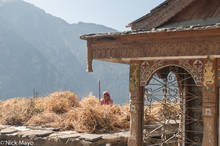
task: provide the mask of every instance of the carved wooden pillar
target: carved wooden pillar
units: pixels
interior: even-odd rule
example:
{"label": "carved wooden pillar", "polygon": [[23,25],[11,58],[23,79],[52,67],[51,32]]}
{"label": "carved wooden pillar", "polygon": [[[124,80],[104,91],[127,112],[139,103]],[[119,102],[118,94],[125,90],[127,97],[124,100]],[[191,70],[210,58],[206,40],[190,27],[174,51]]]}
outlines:
{"label": "carved wooden pillar", "polygon": [[203,118],[204,122],[203,139],[203,146],[217,146],[217,109],[218,95],[217,84],[216,63],[216,59],[214,58],[211,58],[204,60],[203,79]]}
{"label": "carved wooden pillar", "polygon": [[142,146],[143,144],[143,116],[144,112],[143,99],[143,87],[140,86],[140,63],[138,62],[134,63],[133,62],[130,66],[130,106],[131,119],[130,128],[130,137],[128,141],[128,146]]}
{"label": "carved wooden pillar", "polygon": [[220,59],[217,59],[217,69],[218,83],[218,98],[219,96],[218,101],[218,146],[220,145]]}

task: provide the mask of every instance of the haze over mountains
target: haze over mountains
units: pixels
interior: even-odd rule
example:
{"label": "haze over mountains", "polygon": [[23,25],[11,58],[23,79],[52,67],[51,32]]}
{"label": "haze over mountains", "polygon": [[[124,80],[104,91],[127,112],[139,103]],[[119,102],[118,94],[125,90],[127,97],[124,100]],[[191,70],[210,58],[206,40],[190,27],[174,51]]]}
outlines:
{"label": "haze over mountains", "polygon": [[33,95],[33,88],[42,96],[58,90],[70,90],[75,93],[80,97],[85,96],[92,92],[97,96],[98,94],[98,80],[101,79],[102,90],[109,90],[112,94],[113,98],[116,103],[121,103],[128,102],[128,65],[122,65],[95,61],[93,64],[94,69],[94,73],[86,73],[86,42],[79,39],[79,36],[86,33],[109,32],[113,32],[117,30],[100,25],[88,23],[68,24],[63,20],[46,13],[42,10],[21,0],[0,0],[0,99],[2,100],[6,98],[23,96],[28,97]]}

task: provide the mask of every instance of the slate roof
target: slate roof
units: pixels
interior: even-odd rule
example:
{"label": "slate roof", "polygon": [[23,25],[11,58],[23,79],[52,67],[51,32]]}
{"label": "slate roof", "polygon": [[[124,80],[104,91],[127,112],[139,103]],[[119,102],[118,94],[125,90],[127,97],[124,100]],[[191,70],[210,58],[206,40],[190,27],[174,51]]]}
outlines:
{"label": "slate roof", "polygon": [[142,20],[150,15],[151,15],[155,12],[160,10],[161,9],[165,6],[169,4],[167,3],[171,0],[165,0],[165,1],[154,8],[150,11],[151,12],[143,16],[132,22],[128,24],[128,27],[132,24]]}
{"label": "slate roof", "polygon": [[168,21],[175,16],[185,8],[197,0],[166,0],[155,8],[150,11],[151,12],[138,19],[127,25],[127,27],[131,27],[134,30],[143,29],[148,29],[155,28],[164,24]]}
{"label": "slate roof", "polygon": [[96,39],[106,37],[114,37],[126,35],[129,35],[144,34],[148,33],[147,34],[163,32],[179,32],[190,31],[199,30],[216,29],[220,29],[220,23],[214,23],[216,24],[206,25],[199,25],[201,24],[188,26],[180,27],[176,27],[160,28],[156,29],[154,28],[150,30],[146,30],[130,31],[121,32],[105,33],[89,34],[84,35],[80,36],[80,38],[85,40],[94,38]]}

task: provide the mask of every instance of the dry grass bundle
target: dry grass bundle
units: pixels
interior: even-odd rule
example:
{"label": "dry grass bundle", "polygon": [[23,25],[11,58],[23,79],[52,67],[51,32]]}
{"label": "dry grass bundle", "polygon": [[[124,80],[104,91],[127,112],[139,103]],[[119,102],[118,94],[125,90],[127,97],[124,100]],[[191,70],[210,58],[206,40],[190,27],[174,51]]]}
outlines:
{"label": "dry grass bundle", "polygon": [[54,127],[54,128],[61,127],[62,120],[60,115],[55,114],[57,113],[52,113],[44,112],[44,113],[36,115],[35,115],[26,122],[25,125],[41,126]]}
{"label": "dry grass bundle", "polygon": [[35,107],[35,103],[34,99],[18,98],[12,98],[14,99],[7,100],[3,102],[2,101],[1,108],[1,119],[0,123],[2,124],[15,125],[22,125],[27,121],[34,115],[39,113],[42,110]]}
{"label": "dry grass bundle", "polygon": [[106,106],[100,105],[99,101],[96,97],[91,94],[84,98],[79,102],[76,95],[67,90],[66,92],[56,92],[51,94],[46,97],[42,98],[34,98],[29,99],[23,98],[16,98],[5,101],[0,103],[0,120],[2,124],[15,125],[27,125],[46,126],[64,129],[75,130],[79,132],[94,133],[98,133],[111,132],[129,128],[130,115],[129,110],[129,105],[119,106],[120,105]]}
{"label": "dry grass bundle", "polygon": [[77,96],[73,93],[69,91],[64,91],[66,92],[56,92],[51,94],[46,97],[45,96],[44,102],[47,107],[46,110],[49,112],[56,112],[54,113],[61,114],[67,112],[73,108],[75,107],[79,107],[79,102]]}
{"label": "dry grass bundle", "polygon": [[81,107],[88,107],[86,106],[90,107],[100,105],[100,103],[99,99],[92,95],[92,94],[91,92],[88,96],[83,98],[80,102]]}
{"label": "dry grass bundle", "polygon": [[[121,114],[120,108],[119,111],[117,106],[104,106],[100,105],[98,106],[89,106],[81,108],[75,109],[69,113],[69,117],[68,124],[72,126],[66,126],[69,127],[74,127],[75,130],[80,132],[93,133],[97,133],[110,132],[118,130],[121,128],[121,124],[119,120],[119,117],[123,116]],[[127,121],[128,123],[130,122],[128,121]]]}
{"label": "dry grass bundle", "polygon": [[[48,112],[53,112],[57,114],[63,113],[68,111],[72,109],[73,107],[77,107],[79,106],[79,102],[76,95],[75,94],[70,92],[71,91],[67,91],[65,92],[56,92],[51,94],[44,98],[29,98],[31,99],[23,98],[15,98],[1,102],[0,107],[0,122],[1,124],[14,125],[22,125],[26,123],[32,123],[30,124],[38,123],[40,117],[44,118],[44,115],[50,115],[51,118],[51,114],[48,114]],[[38,114],[42,114],[43,115],[38,115]],[[44,120],[43,118],[42,121]]]}
{"label": "dry grass bundle", "polygon": [[94,133],[100,133],[116,131],[120,129],[129,128],[129,125],[130,115],[128,119],[128,110],[127,106],[125,106],[123,111],[122,109],[119,105],[107,106],[100,105],[99,100],[90,94],[89,96],[83,99],[80,103],[81,107],[77,108],[74,109],[66,114],[66,117],[68,117],[68,119],[65,124],[65,128],[68,129],[74,128],[75,130],[79,132]]}
{"label": "dry grass bundle", "polygon": [[[129,104],[121,106],[117,105],[107,106],[100,105],[99,101],[96,97],[91,94],[84,98],[80,101],[78,101],[77,96],[73,93],[69,91],[63,92],[56,92],[49,95],[43,98],[34,98],[29,99],[23,98],[16,98],[0,102],[0,123],[10,125],[28,125],[45,126],[63,129],[64,130],[75,130],[79,132],[94,133],[99,133],[112,132],[121,130],[128,129],[130,125],[130,108]],[[165,106],[162,102],[155,102],[149,107],[145,107],[145,123],[152,123],[161,121],[165,114],[166,119],[178,119],[180,108],[178,104],[167,102]]]}
{"label": "dry grass bundle", "polygon": [[119,117],[119,120],[118,118],[121,128],[124,129],[128,129],[130,126],[130,105],[128,104],[126,104],[121,107],[121,111],[123,116]]}

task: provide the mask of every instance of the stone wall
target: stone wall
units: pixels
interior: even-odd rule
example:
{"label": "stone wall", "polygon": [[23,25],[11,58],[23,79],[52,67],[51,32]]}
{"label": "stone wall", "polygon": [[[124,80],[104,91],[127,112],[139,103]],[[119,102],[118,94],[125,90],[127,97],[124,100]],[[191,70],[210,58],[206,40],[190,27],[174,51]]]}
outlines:
{"label": "stone wall", "polygon": [[52,128],[48,128],[32,126],[14,126],[0,125],[0,145],[3,146],[57,146],[127,146],[127,142],[129,135],[129,131],[125,131],[116,133],[100,134],[92,134],[78,133],[75,131],[59,131],[59,129]]}

